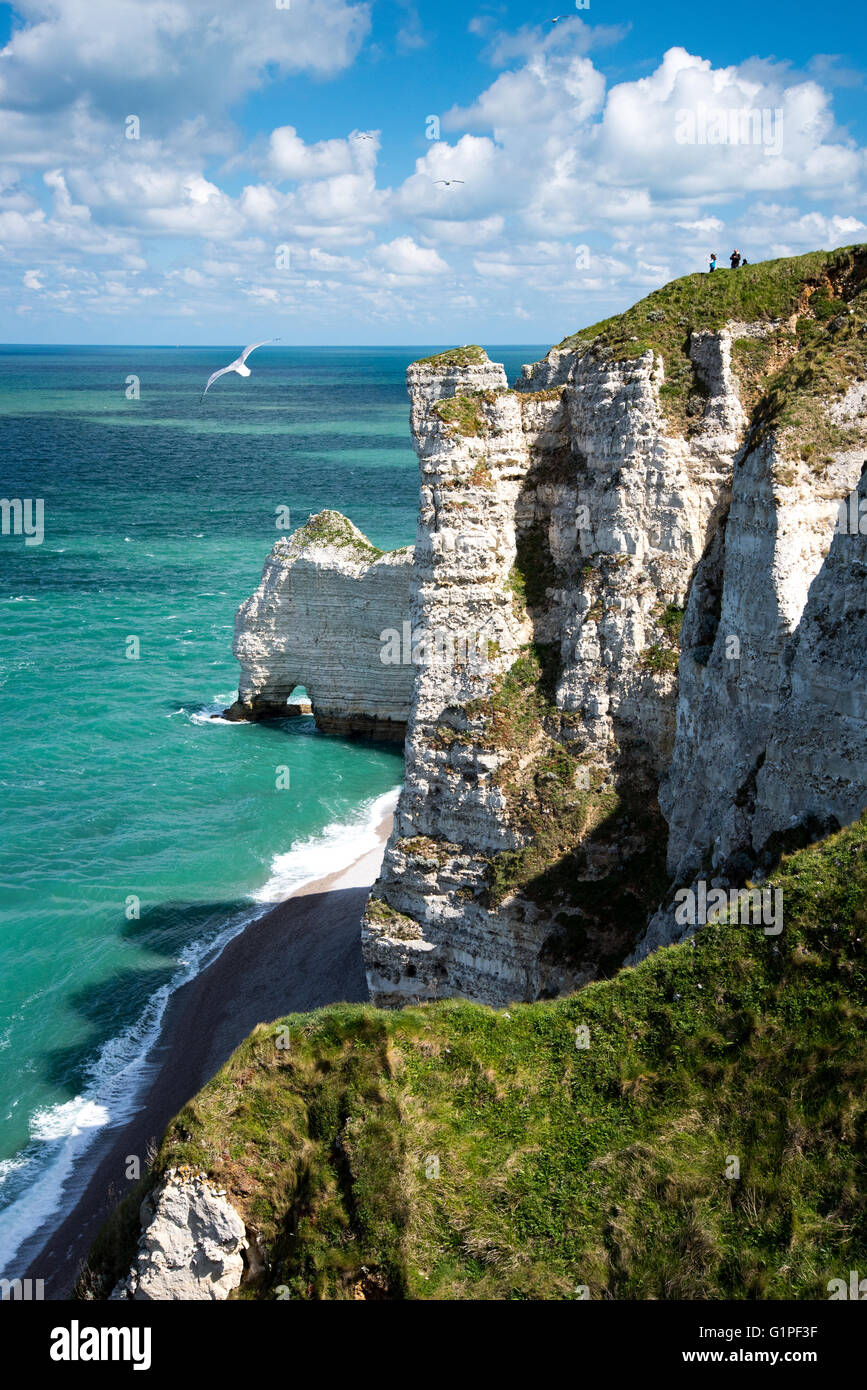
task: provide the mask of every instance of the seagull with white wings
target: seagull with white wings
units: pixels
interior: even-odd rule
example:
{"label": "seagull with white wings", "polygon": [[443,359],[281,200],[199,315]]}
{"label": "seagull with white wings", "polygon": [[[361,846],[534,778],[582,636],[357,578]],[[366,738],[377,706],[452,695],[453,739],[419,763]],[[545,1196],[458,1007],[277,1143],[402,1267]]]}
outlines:
{"label": "seagull with white wings", "polygon": [[232,371],[243,377],[250,377],[251,369],[246,366],[246,359],[256,349],[269,343],[282,341],[278,339],[271,339],[255,343],[246,347],[238,358],[226,366],[214,372],[208,380],[200,401],[200,405],[212,384],[221,376]]}

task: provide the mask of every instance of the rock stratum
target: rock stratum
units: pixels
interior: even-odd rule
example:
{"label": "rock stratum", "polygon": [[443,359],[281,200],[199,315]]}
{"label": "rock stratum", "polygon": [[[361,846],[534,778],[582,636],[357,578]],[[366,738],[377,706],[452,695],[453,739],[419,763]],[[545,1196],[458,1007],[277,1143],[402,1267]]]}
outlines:
{"label": "rock stratum", "polygon": [[318,727],[325,733],[403,741],[415,674],[411,662],[384,663],[381,632],[400,628],[408,613],[412,548],[384,553],[372,545],[352,523],[338,513],[327,510],[312,518],[290,538],[279,539],[265,562],[261,582],[255,593],[242,605],[236,617],[234,652],[241,666],[238,699],[225,715],[232,720],[290,717],[306,710],[306,705],[289,700],[298,685],[305,687]]}
{"label": "rock stratum", "polygon": [[[616,318],[567,338],[509,388],[503,369],[477,347],[458,349],[410,366],[411,429],[422,477],[415,549],[382,556],[346,520],[328,512],[273,549],[259,589],[238,614],[241,716],[277,714],[297,683],[305,684],[323,730],[406,734],[406,777],[385,859],[363,922],[363,946],[372,1001],[390,1006],[457,995],[496,1005],[566,993],[692,931],[675,919],[675,892],[700,881],[724,889],[760,880],[784,846],[818,837],[856,818],[867,802],[867,437],[867,248],[857,247],[676,280]],[[406,624],[416,646],[411,663],[383,664],[382,632]]]}
{"label": "rock stratum", "polygon": [[141,1232],[135,1257],[127,1275],[116,1285],[109,1298],[116,1301],[223,1301],[240,1285],[245,1269],[243,1253],[249,1246],[243,1222],[221,1188],[209,1181],[205,1173],[180,1173],[172,1168],[142,1202],[139,1216]]}

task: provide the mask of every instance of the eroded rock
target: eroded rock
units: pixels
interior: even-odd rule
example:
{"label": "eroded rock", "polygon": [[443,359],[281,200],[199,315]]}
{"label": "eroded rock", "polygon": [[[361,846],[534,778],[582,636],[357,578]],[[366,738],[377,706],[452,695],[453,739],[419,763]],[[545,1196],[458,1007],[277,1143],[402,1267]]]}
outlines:
{"label": "eroded rock", "polygon": [[140,1211],[142,1231],[137,1255],[126,1279],[117,1285],[110,1298],[149,1301],[225,1300],[240,1283],[244,1270],[243,1252],[247,1246],[244,1223],[221,1189],[212,1185],[204,1174],[184,1178],[172,1172],[144,1199]]}

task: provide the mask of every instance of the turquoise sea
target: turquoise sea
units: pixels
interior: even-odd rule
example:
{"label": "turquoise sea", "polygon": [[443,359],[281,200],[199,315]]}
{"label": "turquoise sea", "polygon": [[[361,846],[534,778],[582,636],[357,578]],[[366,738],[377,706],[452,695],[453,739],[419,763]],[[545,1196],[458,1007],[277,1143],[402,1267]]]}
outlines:
{"label": "turquoise sea", "polygon": [[[231,648],[235,610],[258,583],[263,561],[275,539],[277,510],[289,507],[292,530],[325,506],[344,511],[381,548],[414,541],[418,488],[404,380],[407,363],[437,348],[263,348],[250,357],[251,378],[222,377],[198,406],[206,376],[238,355],[229,348],[0,347],[0,498],[44,500],[44,540],[33,546],[14,533],[0,535],[0,1270],[12,1277],[15,1249],[63,1200],[64,1185],[85,1167],[88,1143],[103,1125],[119,1122],[134,1107],[145,1058],[171,991],[207,963],[234,931],[298,884],[350,862],[372,845],[374,828],[402,776],[402,756],[392,747],[322,737],[309,719],[250,726],[211,720],[236,693],[237,671]],[[514,376],[545,349],[530,346],[488,350]],[[290,767],[290,788],[277,790],[276,768]],[[129,637],[138,637],[139,659],[128,659]]]}

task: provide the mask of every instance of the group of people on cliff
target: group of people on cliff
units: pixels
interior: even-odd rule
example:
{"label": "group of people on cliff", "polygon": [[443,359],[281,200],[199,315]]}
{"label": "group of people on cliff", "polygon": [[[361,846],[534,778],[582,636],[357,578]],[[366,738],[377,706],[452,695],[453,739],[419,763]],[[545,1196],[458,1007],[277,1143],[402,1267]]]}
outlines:
{"label": "group of people on cliff", "polygon": [[[738,250],[734,249],[730,257],[731,268],[738,268],[739,266],[749,264],[746,256],[742,256]],[[717,258],[716,253],[711,253],[709,268],[710,272],[716,271],[717,266]]]}

